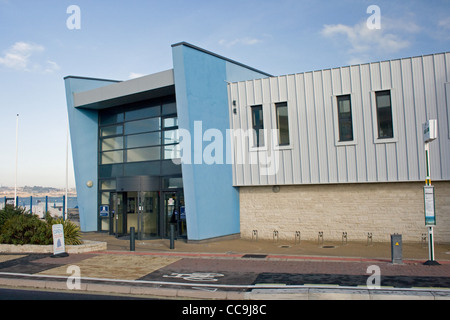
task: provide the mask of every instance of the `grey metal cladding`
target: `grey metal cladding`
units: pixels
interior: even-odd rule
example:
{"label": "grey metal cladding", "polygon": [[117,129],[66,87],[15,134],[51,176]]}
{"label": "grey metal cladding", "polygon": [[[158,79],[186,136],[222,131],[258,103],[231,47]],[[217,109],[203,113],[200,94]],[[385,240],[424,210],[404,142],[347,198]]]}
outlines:
{"label": "grey metal cladding", "polygon": [[[385,182],[425,181],[425,161],[422,125],[427,119],[438,119],[438,139],[431,144],[431,180],[450,180],[450,52],[443,53],[336,68],[233,83],[229,83],[230,125],[232,132],[238,129],[245,131],[251,129],[250,108],[254,105],[262,105],[264,114],[264,129],[277,130],[275,103],[288,102],[290,146],[277,146],[276,139],[269,138],[265,148],[252,148],[251,139],[233,139],[233,180],[235,186],[265,185]],[[393,138],[379,140],[375,92],[390,89],[392,110]],[[353,125],[353,141],[339,142],[336,97],[340,95],[350,95]],[[272,160],[276,162],[277,169],[272,175],[265,172],[265,165]],[[256,162],[244,161],[254,158]],[[274,160],[269,157],[276,153]]]}

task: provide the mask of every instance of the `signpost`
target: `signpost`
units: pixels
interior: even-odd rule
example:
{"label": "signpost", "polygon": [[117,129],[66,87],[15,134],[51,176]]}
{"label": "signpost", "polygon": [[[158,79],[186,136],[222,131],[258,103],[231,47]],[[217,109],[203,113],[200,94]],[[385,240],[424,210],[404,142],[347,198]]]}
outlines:
{"label": "signpost", "polygon": [[426,175],[424,191],[424,202],[425,224],[428,228],[429,260],[424,263],[426,265],[441,265],[436,261],[434,259],[434,238],[433,229],[436,224],[435,201],[434,187],[431,184],[431,175],[430,168],[431,170],[430,157],[430,143],[436,139],[437,139],[437,120],[428,120],[423,126],[423,134],[425,146],[426,168]]}
{"label": "signpost", "polygon": [[65,250],[64,232],[62,224],[56,224],[52,226],[53,240],[53,250],[54,254],[50,257],[56,258],[57,257],[66,257],[69,255],[68,254]]}

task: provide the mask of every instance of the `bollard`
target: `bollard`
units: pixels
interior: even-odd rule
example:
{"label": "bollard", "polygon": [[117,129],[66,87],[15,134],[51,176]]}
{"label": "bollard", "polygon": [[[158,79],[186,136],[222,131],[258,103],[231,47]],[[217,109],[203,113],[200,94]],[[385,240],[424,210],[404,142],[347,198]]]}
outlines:
{"label": "bollard", "polygon": [[130,251],[135,251],[135,227],[131,227],[130,230]]}
{"label": "bollard", "polygon": [[174,244],[175,232],[175,228],[174,224],[170,224],[170,249],[173,250],[174,248]]}

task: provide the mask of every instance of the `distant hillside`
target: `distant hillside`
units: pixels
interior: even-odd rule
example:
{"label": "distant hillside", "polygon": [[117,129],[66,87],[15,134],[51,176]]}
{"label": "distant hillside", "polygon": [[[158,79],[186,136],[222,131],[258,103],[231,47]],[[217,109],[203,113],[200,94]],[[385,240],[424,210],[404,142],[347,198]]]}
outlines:
{"label": "distant hillside", "polygon": [[[45,196],[53,196],[57,197],[65,195],[65,189],[49,187],[37,186],[26,186],[22,187],[17,187],[17,196],[21,197],[34,196],[38,197]],[[14,187],[0,186],[0,197],[7,196],[9,197],[14,196]],[[73,197],[77,196],[76,190],[77,189],[73,188],[68,190],[68,196]]]}

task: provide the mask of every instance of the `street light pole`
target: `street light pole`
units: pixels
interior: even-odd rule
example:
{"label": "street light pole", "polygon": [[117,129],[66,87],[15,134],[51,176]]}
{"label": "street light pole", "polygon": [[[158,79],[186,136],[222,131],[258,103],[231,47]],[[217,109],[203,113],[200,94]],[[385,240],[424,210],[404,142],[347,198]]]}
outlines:
{"label": "street light pole", "polygon": [[18,137],[19,119],[19,114],[17,114],[16,119],[16,146],[15,165],[15,179],[14,198],[14,207],[16,207],[18,206],[17,199],[17,182],[18,164]]}

